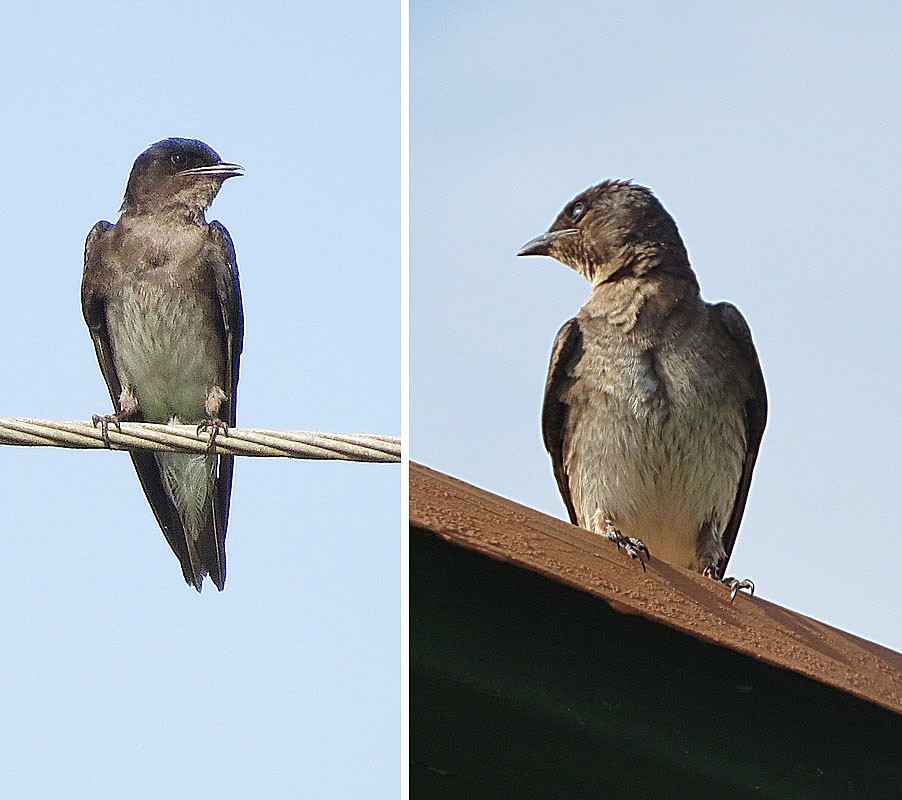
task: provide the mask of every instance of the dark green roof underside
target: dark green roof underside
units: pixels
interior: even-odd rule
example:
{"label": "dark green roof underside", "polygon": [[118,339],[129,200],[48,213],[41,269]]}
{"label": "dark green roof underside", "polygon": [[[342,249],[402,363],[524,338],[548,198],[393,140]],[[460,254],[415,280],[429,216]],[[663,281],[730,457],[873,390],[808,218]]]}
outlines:
{"label": "dark green roof underside", "polygon": [[410,798],[498,799],[517,798],[708,798],[902,798],[902,717],[813,680],[699,640],[643,618],[615,612],[605,602],[544,577],[445,542],[429,532],[412,527],[410,545]]}

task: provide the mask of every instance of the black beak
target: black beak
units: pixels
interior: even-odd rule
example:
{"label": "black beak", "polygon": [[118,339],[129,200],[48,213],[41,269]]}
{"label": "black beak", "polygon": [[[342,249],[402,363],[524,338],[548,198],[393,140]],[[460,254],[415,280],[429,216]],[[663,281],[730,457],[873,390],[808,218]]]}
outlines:
{"label": "black beak", "polygon": [[243,175],[245,171],[241,165],[224,162],[216,164],[199,167],[183,170],[177,174],[184,175],[191,175],[217,177],[224,179]]}
{"label": "black beak", "polygon": [[529,241],[517,252],[517,256],[536,255],[548,255],[552,245],[559,238],[579,233],[579,229],[574,228],[554,231],[549,231]]}

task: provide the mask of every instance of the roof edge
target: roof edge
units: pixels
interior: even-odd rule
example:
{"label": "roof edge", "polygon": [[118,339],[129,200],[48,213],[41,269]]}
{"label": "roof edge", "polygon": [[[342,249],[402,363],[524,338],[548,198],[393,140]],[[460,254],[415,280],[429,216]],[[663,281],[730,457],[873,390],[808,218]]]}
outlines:
{"label": "roof edge", "polygon": [[595,534],[411,461],[410,466],[410,526],[429,531],[454,544],[545,576],[603,600],[618,611],[640,615],[652,621],[784,669],[789,670],[902,714],[902,654],[762,599],[741,594],[730,604],[729,589],[720,583],[651,557],[645,570]]}

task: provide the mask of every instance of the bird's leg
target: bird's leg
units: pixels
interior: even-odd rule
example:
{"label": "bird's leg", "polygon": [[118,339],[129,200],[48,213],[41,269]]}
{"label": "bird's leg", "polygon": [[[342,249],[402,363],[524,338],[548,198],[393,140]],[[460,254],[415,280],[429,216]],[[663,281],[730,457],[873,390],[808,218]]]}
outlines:
{"label": "bird's leg", "polygon": [[228,436],[228,425],[218,416],[223,402],[228,398],[220,386],[213,386],[208,389],[204,409],[208,417],[197,426],[197,435],[199,436],[203,430],[211,430],[208,450],[208,454],[214,450],[217,435],[221,432],[224,436]]}
{"label": "bird's leg", "polygon": [[720,578],[718,572],[718,567],[714,564],[710,564],[703,570],[704,575],[720,582],[727,586],[731,590],[730,597],[730,603],[734,601],[735,597],[740,591],[744,590],[748,591],[749,595],[754,595],[755,589],[754,582],[747,578],[741,580],[732,577]]}
{"label": "bird's leg", "polygon": [[601,509],[597,509],[588,522],[593,530],[616,544],[618,549],[623,548],[629,557],[640,561],[643,571],[646,571],[645,562],[650,556],[648,549],[644,543],[638,538],[625,536],[614,526],[613,522],[602,514]]}
{"label": "bird's leg", "polygon": [[131,388],[127,386],[121,392],[118,401],[119,411],[113,414],[105,415],[92,415],[92,423],[94,427],[101,424],[102,438],[107,449],[111,449],[108,428],[112,422],[121,433],[120,422],[134,417],[138,410],[137,398]]}

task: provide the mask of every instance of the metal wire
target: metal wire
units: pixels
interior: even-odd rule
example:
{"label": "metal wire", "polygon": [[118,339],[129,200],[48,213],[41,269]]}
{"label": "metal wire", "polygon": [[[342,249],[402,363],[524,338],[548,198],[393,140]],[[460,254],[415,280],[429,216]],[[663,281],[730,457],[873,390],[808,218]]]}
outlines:
{"label": "metal wire", "polygon": [[[304,459],[326,459],[365,462],[390,463],[401,462],[400,438],[375,434],[349,434],[300,431],[281,431],[247,428],[230,428],[227,435],[217,434],[214,451],[221,454],[263,457],[284,457]],[[53,421],[22,418],[0,418],[0,444],[24,446],[48,446],[85,449],[106,449],[101,430],[90,422],[78,421]],[[144,449],[148,450],[204,454],[209,446],[209,431],[198,434],[196,425],[173,425],[121,422],[121,430],[112,423],[108,429],[110,447],[114,450]]]}

